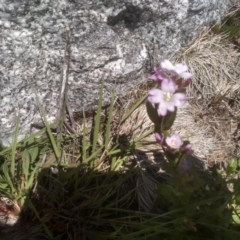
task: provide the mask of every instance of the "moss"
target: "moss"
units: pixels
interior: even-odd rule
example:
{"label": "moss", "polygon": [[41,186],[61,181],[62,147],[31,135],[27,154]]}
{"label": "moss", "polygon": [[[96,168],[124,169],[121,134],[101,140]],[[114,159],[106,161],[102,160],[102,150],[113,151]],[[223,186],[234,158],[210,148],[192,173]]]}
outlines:
{"label": "moss", "polygon": [[224,33],[228,34],[228,35],[230,39],[234,39],[240,37],[240,11],[238,12],[237,12],[233,15],[228,17],[223,20],[224,25],[216,25],[213,27],[213,31],[218,34],[220,33]]}

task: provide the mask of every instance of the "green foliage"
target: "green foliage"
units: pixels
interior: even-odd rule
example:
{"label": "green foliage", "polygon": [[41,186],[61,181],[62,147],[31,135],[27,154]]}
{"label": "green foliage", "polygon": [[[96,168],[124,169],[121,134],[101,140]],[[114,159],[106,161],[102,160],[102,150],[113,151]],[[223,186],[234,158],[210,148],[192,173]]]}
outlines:
{"label": "green foliage", "polygon": [[216,25],[213,27],[213,31],[218,34],[221,33],[226,33],[228,35],[229,39],[233,39],[237,37],[240,37],[240,20],[239,22],[240,17],[240,13],[238,12],[237,11],[234,15],[230,16],[223,20],[223,24],[221,25]]}
{"label": "green foliage", "polygon": [[[156,191],[157,197],[153,210],[154,211],[159,208],[164,209],[165,212],[172,213],[169,217],[168,221],[178,219],[172,226],[175,230],[172,238],[167,239],[238,239],[240,236],[240,232],[235,228],[240,223],[239,219],[240,215],[239,203],[236,202],[240,199],[240,186],[239,173],[236,180],[230,180],[222,176],[222,174],[216,172],[214,176],[208,171],[201,170],[201,175],[199,175],[199,170],[193,165],[191,169],[187,171],[184,171],[178,166],[168,164],[167,172],[171,172],[171,177],[164,183],[159,185]],[[232,193],[229,189],[230,182],[234,186],[234,190]],[[228,169],[232,169],[233,162],[230,162]],[[234,170],[232,173],[236,173]]]}
{"label": "green foliage", "polygon": [[[5,160],[1,167],[0,174],[0,196],[6,196],[15,202],[15,207],[20,208],[23,206],[28,195],[29,190],[32,189],[35,183],[35,177],[39,168],[41,164],[37,162],[39,158],[39,150],[38,143],[35,142],[34,139],[29,139],[23,142],[21,148],[17,150],[21,156],[21,161],[13,165],[12,162],[15,163],[15,159],[12,161],[12,156],[16,157],[16,147],[13,147],[12,153],[10,158],[10,155],[5,155]],[[9,165],[11,167],[9,170]]]}
{"label": "green foliage", "polygon": [[229,176],[234,173],[236,172],[238,165],[238,159],[234,158],[232,158],[229,163],[226,170],[226,174]]}
{"label": "green foliage", "polygon": [[43,108],[40,102],[40,100],[35,90],[34,91],[36,98],[36,100],[38,104],[42,118],[43,118],[47,133],[50,141],[52,145],[52,147],[57,158],[61,157],[60,156],[60,150],[57,145],[56,141],[51,130],[51,127],[47,120],[46,115],[44,112]]}
{"label": "green foliage", "polygon": [[148,115],[151,121],[155,124],[159,123],[160,119],[156,109],[148,100],[146,103],[146,107]]}
{"label": "green foliage", "polygon": [[[193,166],[186,172],[182,171],[179,164],[167,164],[163,167],[170,177],[157,184],[156,197],[151,213],[138,210],[142,208],[136,196],[140,186],[136,185],[141,170],[135,166],[124,168],[125,163],[134,150],[139,147],[142,139],[153,132],[153,128],[136,138],[129,141],[121,141],[121,136],[117,136],[112,132],[113,114],[115,95],[114,91],[103,128],[101,116],[103,87],[102,89],[97,111],[94,117],[92,134],[87,127],[87,119],[83,117],[83,130],[79,135],[66,136],[62,135],[58,140],[51,130],[51,124],[44,118],[46,127],[17,143],[17,131],[11,147],[1,149],[0,155],[2,162],[0,173],[0,195],[10,198],[18,209],[22,209],[24,220],[38,225],[37,231],[42,232],[50,239],[137,239],[141,240],[170,239],[217,239],[239,239],[240,209],[240,198],[239,163],[238,159],[232,159],[227,167],[225,177],[219,173],[201,172]],[[121,119],[122,124],[146,98],[144,95]],[[170,119],[167,115],[163,121],[163,129],[169,129],[174,121],[177,113],[173,113]],[[179,152],[175,152],[175,158],[180,159]],[[163,135],[168,135],[166,130]],[[228,190],[231,185],[233,190]]]}
{"label": "green foliage", "polygon": [[176,106],[174,112],[170,113],[172,112],[168,112],[166,116],[164,116],[162,122],[161,121],[162,131],[166,131],[170,129],[172,126],[176,118],[177,113],[177,109]]}

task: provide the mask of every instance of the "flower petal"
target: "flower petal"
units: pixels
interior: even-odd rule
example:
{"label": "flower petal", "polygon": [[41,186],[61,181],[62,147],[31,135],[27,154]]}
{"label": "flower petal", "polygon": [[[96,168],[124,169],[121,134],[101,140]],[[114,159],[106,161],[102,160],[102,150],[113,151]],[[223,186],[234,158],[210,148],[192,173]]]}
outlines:
{"label": "flower petal", "polygon": [[174,93],[176,91],[177,87],[176,83],[172,80],[170,79],[162,81],[161,86],[161,88],[163,92]]}
{"label": "flower petal", "polygon": [[158,80],[157,76],[154,74],[150,76],[149,75],[148,79],[156,81]]}
{"label": "flower petal", "polygon": [[173,76],[178,76],[182,78],[187,79],[192,77],[192,73],[191,75],[188,71],[188,69],[187,65],[180,63],[181,64],[176,64],[175,66],[168,60],[164,60],[161,64],[162,69],[169,71],[172,75]]}
{"label": "flower petal", "polygon": [[162,91],[159,89],[152,89],[150,90],[149,91],[149,95],[157,95],[162,94]]}
{"label": "flower petal", "polygon": [[193,148],[192,150],[192,145],[191,144],[187,144],[184,148],[183,146],[183,151],[184,151],[188,154],[193,154],[194,152]]}
{"label": "flower petal", "polygon": [[179,134],[175,134],[171,136],[166,138],[166,142],[168,146],[174,149],[176,149],[180,148],[183,143],[182,139],[180,138]]}
{"label": "flower petal", "polygon": [[181,64],[176,64],[175,69],[175,71],[179,74],[184,73],[182,72],[187,72],[188,71],[188,67],[184,64],[180,63]]}
{"label": "flower petal", "polygon": [[150,79],[156,81],[162,81],[166,79],[166,76],[165,75],[160,68],[156,68],[155,66],[154,71],[156,72],[152,75],[148,77]]}
{"label": "flower petal", "polygon": [[186,95],[183,93],[177,93],[172,96],[172,101],[173,101],[175,106],[179,107],[184,105],[186,102]]}
{"label": "flower petal", "polygon": [[163,104],[161,103],[158,107],[158,113],[159,115],[164,116],[167,114],[167,107]]}
{"label": "flower petal", "polygon": [[161,102],[161,98],[158,97],[160,96],[149,96],[148,99],[149,102],[155,104],[160,103]]}
{"label": "flower petal", "polygon": [[188,72],[184,72],[180,74],[181,77],[185,79],[191,79],[192,78],[192,74]]}
{"label": "flower petal", "polygon": [[164,140],[164,136],[163,135],[158,133],[159,132],[155,132],[155,134],[154,134],[157,142],[160,144],[162,144]]}
{"label": "flower petal", "polygon": [[160,103],[163,99],[163,94],[161,90],[157,89],[153,89],[149,91],[148,101],[152,103]]}
{"label": "flower petal", "polygon": [[173,112],[174,112],[175,108],[175,104],[172,102],[168,102],[167,107],[168,111]]}
{"label": "flower petal", "polygon": [[168,60],[165,60],[161,62],[161,68],[165,69],[169,71],[173,71],[175,69],[172,63]]}

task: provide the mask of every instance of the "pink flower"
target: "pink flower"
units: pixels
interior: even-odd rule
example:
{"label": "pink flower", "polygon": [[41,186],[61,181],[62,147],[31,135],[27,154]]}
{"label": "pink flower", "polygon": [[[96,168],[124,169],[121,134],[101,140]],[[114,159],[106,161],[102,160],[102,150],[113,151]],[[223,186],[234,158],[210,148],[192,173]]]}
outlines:
{"label": "pink flower", "polygon": [[156,141],[160,144],[162,145],[164,140],[164,136],[161,134],[160,136],[160,134],[156,132],[155,135]]}
{"label": "pink flower", "polygon": [[192,148],[191,144],[188,144],[182,148],[185,153],[189,154],[193,154],[194,150]]}
{"label": "pink flower", "polygon": [[164,117],[167,113],[167,111],[171,111],[172,113],[175,109],[175,105],[177,107],[183,106],[186,102],[186,95],[183,93],[175,93],[177,86],[175,82],[173,80],[169,79],[170,80],[166,80],[162,81],[161,86],[161,90],[159,89],[153,89],[149,91],[148,101],[154,104],[159,104],[158,109],[158,114]]}
{"label": "pink flower", "polygon": [[175,76],[178,76],[184,79],[188,79],[192,78],[192,74],[188,72],[188,67],[186,65],[182,64],[176,64],[175,66],[168,60],[164,60],[161,64],[161,68],[168,71]]}
{"label": "pink flower", "polygon": [[166,137],[166,142],[169,147],[173,149],[177,149],[181,147],[183,143],[182,139],[180,138],[179,134],[175,134],[169,137]]}
{"label": "pink flower", "polygon": [[155,67],[154,69],[155,73],[149,77],[149,79],[159,82],[160,82],[166,79],[166,77],[162,71],[161,69]]}

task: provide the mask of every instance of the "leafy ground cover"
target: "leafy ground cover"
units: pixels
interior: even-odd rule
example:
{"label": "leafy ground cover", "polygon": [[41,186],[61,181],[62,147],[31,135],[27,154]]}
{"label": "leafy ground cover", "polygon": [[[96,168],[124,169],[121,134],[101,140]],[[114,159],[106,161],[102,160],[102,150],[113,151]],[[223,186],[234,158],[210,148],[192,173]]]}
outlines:
{"label": "leafy ground cover", "polygon": [[[52,132],[50,123],[45,120],[45,127],[22,141],[17,143],[18,128],[12,146],[0,150],[1,169],[0,174],[0,201],[1,239],[121,239],[213,239],[240,239],[240,201],[239,158],[223,154],[230,145],[222,143],[222,135],[208,130],[202,140],[195,136],[194,140],[198,155],[206,156],[207,163],[195,156],[190,156],[185,160],[191,163],[191,169],[185,173],[175,170],[170,166],[158,145],[148,137],[152,137],[153,127],[150,121],[145,121],[145,116],[141,115],[145,110],[146,86],[142,95],[138,93],[136,98],[120,111],[113,92],[111,105],[106,109],[102,110],[102,100],[100,95],[98,108],[91,118],[82,117],[80,127],[76,134],[70,134],[62,126],[59,133]],[[186,117],[179,122],[187,122],[187,127],[202,133],[203,129],[197,130],[195,126],[199,123],[206,126],[205,117],[220,115],[222,100],[228,103],[235,99],[234,107],[238,105],[239,83],[233,84],[229,92],[222,93],[226,87],[224,75],[225,66],[215,54],[211,63],[208,53],[223,54],[222,50],[229,46],[222,43],[222,28],[218,27],[218,33],[207,34],[176,58],[187,63],[196,77],[188,91],[190,103],[196,110],[200,103],[202,114],[211,113],[205,116],[199,116],[199,111],[193,116],[191,124],[186,109],[179,113]],[[215,138],[218,145],[205,146],[202,142],[211,141]],[[225,163],[221,168],[219,158],[219,156],[224,155]],[[186,126],[178,124],[175,128],[183,130]],[[207,67],[208,63],[215,71],[211,72]],[[196,88],[200,97],[196,102]],[[222,78],[213,74],[220,71]],[[210,44],[211,48],[200,48]],[[210,140],[205,136],[212,134]],[[237,22],[238,14],[234,15]],[[231,118],[230,112],[226,117]],[[59,125],[63,126],[63,119]],[[222,132],[220,127],[217,133]],[[210,85],[208,79],[212,79]]]}
{"label": "leafy ground cover", "polygon": [[[176,173],[170,177],[165,174],[170,173],[168,164],[163,174],[155,174],[155,178],[151,172],[155,170],[149,164],[143,168],[136,164],[129,166],[125,164],[127,158],[138,145],[140,138],[126,144],[122,146],[121,140],[105,134],[107,130],[96,132],[96,126],[101,122],[96,114],[94,126],[93,138],[89,138],[85,134],[88,130],[83,130],[82,137],[71,136],[63,134],[59,140],[49,131],[45,128],[19,143],[15,142],[11,147],[3,149],[1,153],[1,204],[2,218],[10,223],[11,220],[18,219],[17,223],[11,227],[4,227],[1,232],[6,239],[146,239],[156,239],[160,237],[164,239],[230,239],[237,239],[240,234],[238,230],[239,218],[239,197],[240,183],[237,177],[238,173],[238,163],[236,159],[232,160],[227,169],[225,178],[221,173],[201,170],[201,176],[198,169],[193,168],[187,175]],[[152,199],[145,198],[146,188],[151,192]],[[105,143],[98,143],[97,135],[102,135]],[[147,212],[143,201],[151,201],[146,204],[152,207]],[[48,136],[41,136],[43,132],[48,132]],[[152,183],[156,185],[156,189],[151,189]],[[111,123],[111,113],[107,118]],[[111,126],[107,124],[106,129]],[[232,186],[230,191],[228,185]]]}

